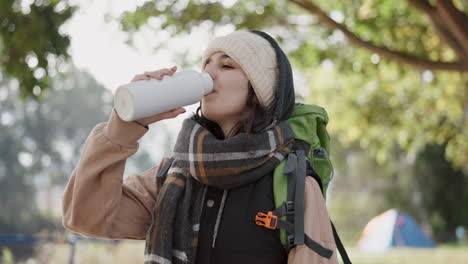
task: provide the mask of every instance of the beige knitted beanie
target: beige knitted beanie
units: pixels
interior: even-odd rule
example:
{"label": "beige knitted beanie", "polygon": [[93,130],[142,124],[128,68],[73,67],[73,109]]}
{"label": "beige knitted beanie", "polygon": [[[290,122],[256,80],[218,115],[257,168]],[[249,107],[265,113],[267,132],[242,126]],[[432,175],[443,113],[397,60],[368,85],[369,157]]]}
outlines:
{"label": "beige knitted beanie", "polygon": [[272,106],[274,99],[278,81],[278,71],[276,54],[273,48],[268,41],[260,36],[245,30],[239,30],[228,35],[216,38],[210,42],[204,54],[203,61],[203,66],[210,55],[219,51],[223,51],[235,61],[240,66],[247,76],[261,104],[269,109]]}

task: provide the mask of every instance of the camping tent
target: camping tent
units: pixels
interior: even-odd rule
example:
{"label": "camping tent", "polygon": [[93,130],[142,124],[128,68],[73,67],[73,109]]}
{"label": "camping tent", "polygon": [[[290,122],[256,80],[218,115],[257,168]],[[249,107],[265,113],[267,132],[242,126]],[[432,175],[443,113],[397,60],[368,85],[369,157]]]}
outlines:
{"label": "camping tent", "polygon": [[359,249],[366,252],[382,252],[391,247],[423,247],[430,248],[435,247],[435,244],[423,233],[414,219],[410,216],[404,213],[399,212],[395,209],[391,209],[371,219],[362,232],[358,244]]}

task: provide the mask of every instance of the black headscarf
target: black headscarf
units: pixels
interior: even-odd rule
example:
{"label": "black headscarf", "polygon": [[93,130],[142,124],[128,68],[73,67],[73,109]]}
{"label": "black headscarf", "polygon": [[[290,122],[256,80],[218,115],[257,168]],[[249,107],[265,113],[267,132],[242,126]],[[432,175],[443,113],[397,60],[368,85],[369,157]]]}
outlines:
{"label": "black headscarf", "polygon": [[287,120],[290,116],[293,110],[295,103],[295,95],[293,78],[292,69],[289,61],[287,57],[274,38],[262,31],[258,30],[251,30],[249,31],[260,36],[267,40],[273,48],[276,54],[278,70],[278,84],[277,88],[275,92],[274,103],[274,109],[271,109],[274,111],[272,123],[261,130],[267,129],[273,126],[280,121]]}
{"label": "black headscarf", "polygon": [[[276,87],[274,99],[272,106],[273,116],[270,122],[262,127],[256,128],[254,132],[259,132],[267,130],[271,128],[281,121],[286,120],[289,118],[293,110],[295,103],[295,95],[292,69],[289,60],[274,38],[262,31],[258,30],[249,30],[249,32],[259,35],[268,41],[273,48],[276,54],[278,71],[278,86]],[[193,119],[203,126],[209,128],[209,130],[220,138],[223,138],[223,134],[221,129],[217,124],[212,121],[207,119],[201,115],[197,113],[201,112],[201,104],[197,110],[196,114],[191,117]]]}

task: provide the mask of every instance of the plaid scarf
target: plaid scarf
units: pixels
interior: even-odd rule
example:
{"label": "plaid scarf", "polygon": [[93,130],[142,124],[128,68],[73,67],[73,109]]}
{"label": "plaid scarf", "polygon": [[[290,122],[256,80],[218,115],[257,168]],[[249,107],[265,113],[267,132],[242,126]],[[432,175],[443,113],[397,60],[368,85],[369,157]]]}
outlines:
{"label": "plaid scarf", "polygon": [[291,151],[294,135],[292,130],[286,121],[281,122],[267,131],[249,134],[251,140],[245,141],[246,133],[240,133],[233,137],[222,140],[218,139],[192,119],[185,119],[174,148],[174,161],[158,194],[153,212],[153,222],[149,228],[146,240],[145,257],[145,263],[149,264],[160,263],[193,263],[195,259],[200,219],[207,185],[226,190],[254,182],[273,170],[287,155]]}

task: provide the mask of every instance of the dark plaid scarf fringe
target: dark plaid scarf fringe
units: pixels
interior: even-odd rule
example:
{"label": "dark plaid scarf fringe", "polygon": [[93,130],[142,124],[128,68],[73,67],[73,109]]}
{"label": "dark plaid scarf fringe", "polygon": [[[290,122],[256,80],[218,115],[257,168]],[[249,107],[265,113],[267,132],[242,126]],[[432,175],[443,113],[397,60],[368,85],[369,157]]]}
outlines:
{"label": "dark plaid scarf fringe", "polygon": [[226,190],[254,182],[273,170],[287,155],[291,151],[294,134],[286,121],[281,122],[271,129],[264,132],[248,135],[253,138],[246,143],[244,139],[245,134],[241,133],[225,140],[218,140],[207,130],[191,119],[185,119],[174,148],[174,160],[167,177],[159,192],[153,212],[153,222],[149,229],[146,241],[145,256],[145,263],[150,264],[158,263],[162,264],[171,263],[193,263],[198,242],[199,224],[207,185]]}

